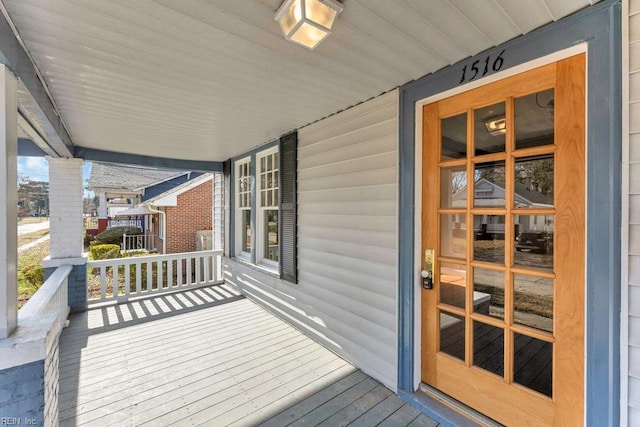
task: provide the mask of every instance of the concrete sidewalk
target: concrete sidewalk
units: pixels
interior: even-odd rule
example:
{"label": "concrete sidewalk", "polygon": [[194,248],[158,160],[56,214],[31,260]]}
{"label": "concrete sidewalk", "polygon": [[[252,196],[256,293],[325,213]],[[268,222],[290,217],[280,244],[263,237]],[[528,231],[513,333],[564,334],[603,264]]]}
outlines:
{"label": "concrete sidewalk", "polygon": [[49,220],[47,220],[42,222],[18,225],[18,235],[26,234],[29,233],[49,228],[50,224]]}
{"label": "concrete sidewalk", "polygon": [[19,253],[23,251],[36,246],[50,239],[50,235],[48,234],[38,239],[24,245],[20,246],[17,250],[18,254]]}

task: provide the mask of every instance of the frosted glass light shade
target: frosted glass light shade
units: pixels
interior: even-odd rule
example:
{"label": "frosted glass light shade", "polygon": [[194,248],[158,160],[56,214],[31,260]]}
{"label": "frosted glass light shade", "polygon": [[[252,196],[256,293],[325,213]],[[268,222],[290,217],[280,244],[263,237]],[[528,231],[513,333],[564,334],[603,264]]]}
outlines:
{"label": "frosted glass light shade", "polygon": [[312,50],[323,40],[329,35],[336,17],[343,9],[342,3],[332,0],[285,0],[278,10],[275,15],[275,20],[279,22],[281,28],[286,39]]}

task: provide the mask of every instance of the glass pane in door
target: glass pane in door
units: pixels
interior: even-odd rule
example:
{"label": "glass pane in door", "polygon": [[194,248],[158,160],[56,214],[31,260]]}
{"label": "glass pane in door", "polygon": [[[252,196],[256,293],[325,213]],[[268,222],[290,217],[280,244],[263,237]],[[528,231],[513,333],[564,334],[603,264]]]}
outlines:
{"label": "glass pane in door", "polygon": [[467,154],[467,116],[466,112],[461,114],[441,120],[441,160],[445,160],[465,158]]}
{"label": "glass pane in door", "polygon": [[442,263],[440,266],[440,302],[464,309],[465,305],[466,276],[466,267],[462,265],[447,263]]}
{"label": "glass pane in door", "polygon": [[441,311],[440,314],[440,351],[463,361],[465,358],[465,321],[464,317],[454,314]]}
{"label": "glass pane in door", "polygon": [[498,271],[481,268],[473,268],[474,304],[474,312],[490,316],[495,318],[504,319],[505,282],[505,273],[502,271]]}
{"label": "glass pane in door", "polygon": [[466,166],[456,166],[458,167],[441,168],[441,177],[440,208],[465,208],[467,205],[466,188],[467,190],[467,177]]}
{"label": "glass pane in door", "polygon": [[473,364],[488,371],[500,376],[504,376],[504,330],[500,328],[480,322],[474,320],[473,325]]}
{"label": "glass pane in door", "polygon": [[474,215],[474,235],[473,250],[474,252],[473,259],[477,261],[489,262],[504,265],[505,247],[504,235],[505,219],[504,215]]}
{"label": "glass pane in door", "polygon": [[501,102],[496,104],[474,110],[475,156],[494,153],[505,152],[506,131],[507,133],[505,110],[505,103]]}
{"label": "glass pane in door", "polygon": [[554,159],[552,154],[549,155],[521,158],[516,160],[515,165],[515,193],[514,202],[516,208],[554,208]]}
{"label": "glass pane in door", "polygon": [[554,219],[553,215],[514,215],[515,240],[514,265],[521,267],[540,269],[549,271],[553,271],[554,265]]}
{"label": "glass pane in door", "polygon": [[501,208],[505,207],[505,161],[492,162],[476,164],[474,174],[474,207],[491,208]]}
{"label": "glass pane in door", "polygon": [[463,213],[459,214],[444,214],[440,215],[441,230],[440,241],[440,250],[442,256],[455,258],[466,259],[466,214]]}
{"label": "glass pane in door", "polygon": [[521,334],[514,333],[514,382],[529,388],[552,398],[553,347],[553,343],[548,342]]}
{"label": "glass pane in door", "polygon": [[523,325],[549,332],[553,332],[553,279],[521,274],[514,274],[514,322]]}
{"label": "glass pane in door", "polygon": [[554,144],[554,103],[555,99],[554,89],[549,89],[539,92],[521,97],[515,99],[515,127],[516,149],[530,148],[538,146]]}

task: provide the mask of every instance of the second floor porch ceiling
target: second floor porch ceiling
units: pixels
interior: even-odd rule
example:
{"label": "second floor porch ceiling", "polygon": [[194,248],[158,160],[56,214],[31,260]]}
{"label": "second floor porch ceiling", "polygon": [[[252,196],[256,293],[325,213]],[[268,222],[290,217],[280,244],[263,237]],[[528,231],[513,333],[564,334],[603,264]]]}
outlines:
{"label": "second floor porch ceiling", "polygon": [[219,162],[296,129],[371,98],[557,20],[594,3],[599,0],[401,0],[345,0],[331,35],[313,52],[286,41],[273,17],[282,0],[49,0],[0,0],[4,15],[0,37],[1,60],[21,78],[20,111],[59,156],[94,150],[173,159]]}

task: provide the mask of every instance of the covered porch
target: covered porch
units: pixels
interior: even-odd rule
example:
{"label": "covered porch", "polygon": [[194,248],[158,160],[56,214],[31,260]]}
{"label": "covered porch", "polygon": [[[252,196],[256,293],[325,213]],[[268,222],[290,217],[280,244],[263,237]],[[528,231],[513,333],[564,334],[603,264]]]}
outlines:
{"label": "covered porch", "polygon": [[[456,402],[444,403],[421,392],[421,286],[414,202],[420,193],[420,144],[414,144],[416,109],[427,98],[493,81],[564,49],[582,35],[572,28],[608,18],[593,53],[613,51],[620,10],[620,0],[545,0],[538,2],[408,0],[401,2],[347,0],[331,35],[313,52],[285,41],[273,16],[282,0],[233,2],[210,0],[116,2],[66,0],[0,0],[0,165],[7,173],[0,183],[0,372],[5,378],[0,410],[41,425],[229,425],[438,425],[415,407],[444,423],[464,425],[470,421],[451,409],[468,410]],[[154,257],[142,277],[144,259],[118,264],[88,262],[82,246],[82,164],[86,161],[214,173],[213,245],[216,267],[210,277],[207,262],[188,272],[182,259]],[[51,257],[45,264],[47,280],[32,304],[18,313],[16,304],[15,167],[17,155],[47,156],[50,165]],[[610,304],[598,319],[590,317],[589,363],[600,345],[606,368],[588,376],[585,419],[603,424],[620,418],[616,285],[589,296]],[[615,250],[609,260],[597,255],[592,283],[617,279]],[[616,221],[602,221],[601,239],[615,245]],[[93,269],[101,269],[93,291],[87,280]],[[592,176],[602,189],[609,175]],[[605,71],[617,71],[616,54]],[[172,282],[175,273],[193,282]],[[604,162],[619,152],[599,153]],[[559,42],[546,43],[561,33],[568,35]],[[491,421],[469,410],[474,420]],[[530,53],[521,40],[538,47]],[[599,385],[610,384],[603,399]],[[150,282],[155,274],[167,282]]]}
{"label": "covered porch", "polygon": [[240,426],[331,425],[378,426],[435,426],[439,424],[400,399],[387,388],[349,363],[243,296],[232,285],[222,284],[146,298],[118,305],[92,306],[85,312],[72,315],[70,326],[61,333],[59,355],[59,422],[61,426],[163,425],[236,425]]}

